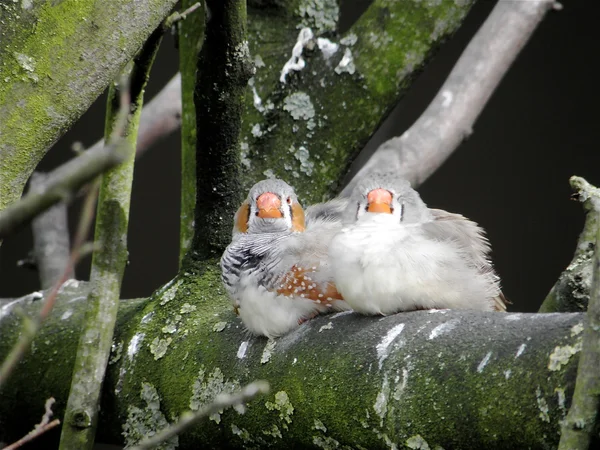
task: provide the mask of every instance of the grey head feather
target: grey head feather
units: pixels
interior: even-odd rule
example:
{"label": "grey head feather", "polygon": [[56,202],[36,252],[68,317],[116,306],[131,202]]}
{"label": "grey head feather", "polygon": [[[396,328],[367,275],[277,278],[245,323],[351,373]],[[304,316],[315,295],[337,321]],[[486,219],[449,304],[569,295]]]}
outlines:
{"label": "grey head feather", "polygon": [[407,180],[400,177],[394,172],[387,171],[385,172],[374,172],[363,178],[358,182],[351,195],[350,200],[343,217],[344,223],[350,223],[355,222],[362,212],[359,208],[366,208],[367,204],[367,194],[374,189],[382,188],[389,191],[392,195],[392,205],[394,209],[393,215],[397,216],[399,222],[413,224],[432,220],[431,213],[416,191],[411,186]]}
{"label": "grey head feather", "polygon": [[[292,211],[286,201],[289,197],[293,203],[298,203],[297,197],[293,188],[284,181],[279,179],[266,179],[255,184],[250,190],[247,199],[250,209],[249,213],[248,234],[255,234],[285,232],[289,232],[292,227]],[[267,192],[270,192],[279,196],[282,203],[282,208],[283,218],[263,218],[257,217],[258,211],[257,200],[260,195]],[[236,234],[234,229],[234,235]]]}

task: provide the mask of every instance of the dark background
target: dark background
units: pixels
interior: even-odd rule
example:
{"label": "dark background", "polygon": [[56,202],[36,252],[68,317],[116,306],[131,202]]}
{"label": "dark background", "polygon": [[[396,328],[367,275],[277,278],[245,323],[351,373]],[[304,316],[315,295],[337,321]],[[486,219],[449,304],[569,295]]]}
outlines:
{"label": "dark background", "polygon": [[[536,311],[561,271],[570,261],[584,219],[581,205],[570,201],[569,177],[577,173],[596,185],[600,184],[600,155],[595,135],[600,119],[598,112],[597,73],[591,70],[600,53],[597,19],[600,14],[600,3],[592,0],[564,1],[564,10],[548,14],[495,93],[474,128],[474,133],[419,191],[428,205],[460,213],[476,221],[486,229],[493,248],[493,260],[502,279],[505,294],[512,302],[511,311]],[[176,275],[178,256],[180,137],[177,133],[153,148],[136,162],[129,237],[130,262],[126,270],[122,298],[144,297]],[[480,0],[473,8],[462,28],[442,48],[367,147],[372,150],[389,137],[401,134],[421,113],[436,93],[464,48],[494,5],[494,1]],[[16,266],[17,260],[25,258],[31,246],[31,232],[27,229],[6,240],[0,248],[0,297],[20,296],[39,288],[37,274]],[[101,97],[41,163],[41,170],[49,170],[72,157],[71,146],[76,140],[88,147],[102,136],[105,97]],[[146,98],[152,98],[178,69],[177,52],[169,36],[164,42],[154,67]],[[342,9],[342,24],[347,27],[369,2],[362,0]],[[78,278],[87,279],[90,262],[84,261],[78,268]],[[76,228],[77,202],[70,212],[71,229]]]}

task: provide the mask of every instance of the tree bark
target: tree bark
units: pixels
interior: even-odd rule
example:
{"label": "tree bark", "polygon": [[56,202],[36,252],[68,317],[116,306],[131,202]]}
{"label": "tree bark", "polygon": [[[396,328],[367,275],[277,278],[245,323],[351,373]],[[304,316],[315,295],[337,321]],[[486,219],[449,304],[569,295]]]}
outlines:
{"label": "tree bark", "polygon": [[134,55],[175,4],[177,0],[153,0],[142,2],[131,0],[66,0],[58,2],[39,1],[21,2],[6,2],[0,10],[0,23],[5,24],[0,33],[0,101],[0,211],[20,197],[27,180],[48,149],[89,107]]}
{"label": "tree bark", "polygon": [[[391,447],[428,448],[550,448],[558,444],[560,424],[571,402],[581,344],[584,314],[509,314],[457,311],[420,311],[379,318],[346,313],[319,317],[276,341],[250,337],[232,310],[220,286],[218,269],[206,265],[202,278],[198,272],[180,276],[149,300],[122,301],[104,392],[99,440],[133,443],[143,435],[161,428],[187,410],[200,408],[221,392],[230,392],[255,379],[266,379],[271,385],[270,395],[250,403],[244,416],[230,409],[199,424],[178,438],[179,448],[255,448],[269,445],[275,448],[305,447],[386,449]],[[25,359],[0,394],[1,439],[10,440],[27,432],[37,417],[37,412],[46,397],[55,396],[57,417],[64,409],[82,314],[78,303],[85,300],[86,286],[66,286],[46,326],[37,337],[31,354]],[[6,354],[18,333],[20,317],[15,311],[19,301],[3,311],[0,328],[3,338],[0,342],[0,359]],[[40,302],[27,305],[21,305],[30,314]]]}

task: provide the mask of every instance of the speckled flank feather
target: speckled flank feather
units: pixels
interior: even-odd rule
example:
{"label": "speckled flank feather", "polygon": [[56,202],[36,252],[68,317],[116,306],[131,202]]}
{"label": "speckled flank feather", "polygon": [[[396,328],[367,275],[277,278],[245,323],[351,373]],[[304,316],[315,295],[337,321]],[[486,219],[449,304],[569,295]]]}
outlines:
{"label": "speckled flank feather", "polygon": [[[298,209],[297,199],[291,187],[280,180],[265,180],[252,188],[248,197],[249,210],[247,231],[234,230],[232,243],[228,246],[221,260],[223,282],[244,324],[252,333],[272,337],[280,336],[320,313],[349,309],[333,285],[327,259],[329,241],[341,227],[339,217],[343,208],[339,202],[332,204],[330,208],[325,204],[308,208],[306,215],[306,227],[304,232],[294,231],[294,207]],[[256,199],[264,192],[275,192],[282,200],[282,219],[262,219],[256,216]]]}
{"label": "speckled flank feather", "polygon": [[[335,237],[330,246],[330,263],[337,288],[346,300],[356,311],[368,314],[388,314],[407,310],[437,308],[492,310],[506,310],[498,279],[488,258],[490,248],[482,229],[472,222],[460,215],[427,208],[418,195],[405,180],[395,180],[391,174],[382,174],[362,181],[355,190],[344,213],[344,227]],[[393,194],[388,213],[367,213],[367,194],[374,189],[383,188]]]}

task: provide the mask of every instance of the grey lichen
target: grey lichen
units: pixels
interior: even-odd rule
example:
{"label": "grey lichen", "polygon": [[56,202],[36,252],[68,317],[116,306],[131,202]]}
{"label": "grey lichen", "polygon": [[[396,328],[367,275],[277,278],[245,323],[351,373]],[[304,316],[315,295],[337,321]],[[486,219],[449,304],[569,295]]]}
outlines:
{"label": "grey lichen", "polygon": [[309,151],[303,146],[300,146],[294,153],[295,158],[300,162],[300,171],[308,175],[312,175],[314,168],[314,163],[309,159],[310,155]]}
{"label": "grey lichen", "polygon": [[162,299],[159,305],[163,306],[173,299],[177,293],[178,288],[182,284],[183,280],[179,279],[174,284],[174,280],[167,284],[159,294]]}
{"label": "grey lichen", "polygon": [[340,12],[337,0],[302,0],[299,5],[297,13],[301,18],[301,22],[298,28],[309,27],[316,31],[317,34],[336,31]]}
{"label": "grey lichen", "polygon": [[276,346],[276,341],[271,339],[270,338],[265,346],[265,347],[261,356],[261,364],[264,364],[270,361],[273,352]]}
{"label": "grey lichen", "polygon": [[563,366],[567,364],[572,356],[581,351],[582,345],[581,339],[573,345],[560,346],[556,346],[553,351],[550,355],[548,365],[548,369],[551,371],[556,371],[560,370]]}
{"label": "grey lichen", "polygon": [[172,338],[169,337],[165,339],[155,337],[148,347],[150,347],[150,351],[154,356],[154,360],[158,360],[166,354],[168,347],[172,341]]}
{"label": "grey lichen", "polygon": [[292,416],[294,412],[294,408],[289,398],[287,393],[284,391],[280,391],[275,394],[274,402],[269,401],[264,404],[266,408],[271,411],[279,411],[279,418],[282,422],[283,428],[287,430],[289,425],[292,421],[291,415]]}
{"label": "grey lichen", "polygon": [[428,450],[430,450],[430,447],[426,440],[421,436],[420,435],[416,435],[411,437],[406,440],[406,446],[411,449]]}
{"label": "grey lichen", "polygon": [[[140,397],[147,405],[143,409],[132,405],[128,406],[128,414],[127,419],[122,428],[122,434],[125,440],[126,448],[134,445],[144,438],[152,436],[167,426],[168,422],[160,409],[160,399],[155,387],[149,383],[143,382]],[[157,449],[166,450],[174,450],[179,446],[178,436],[174,436],[161,444]]]}
{"label": "grey lichen", "polygon": [[289,112],[292,117],[296,120],[309,120],[315,117],[315,110],[309,95],[304,92],[296,92],[284,98],[283,102],[284,104],[283,109]]}
{"label": "grey lichen", "polygon": [[276,426],[278,425],[273,424],[270,429],[266,430],[261,431],[265,435],[270,436],[281,439],[282,435],[280,429]]}
{"label": "grey lichen", "polygon": [[[218,394],[230,394],[240,389],[240,383],[236,380],[226,380],[222,371],[219,367],[215,368],[211,373],[206,376],[206,368],[202,366],[192,388],[192,394],[189,405],[191,410],[197,410],[211,403]],[[220,415],[222,411],[211,415],[210,419],[220,424]],[[239,407],[235,409],[240,411]]]}
{"label": "grey lichen", "polygon": [[221,321],[219,322],[217,322],[213,327],[213,331],[217,332],[221,332],[222,331],[226,328],[227,324],[227,322]]}

